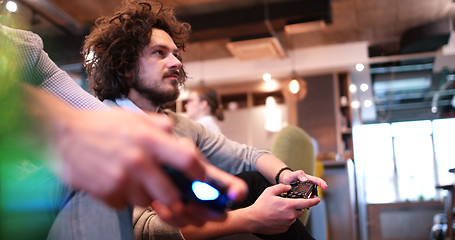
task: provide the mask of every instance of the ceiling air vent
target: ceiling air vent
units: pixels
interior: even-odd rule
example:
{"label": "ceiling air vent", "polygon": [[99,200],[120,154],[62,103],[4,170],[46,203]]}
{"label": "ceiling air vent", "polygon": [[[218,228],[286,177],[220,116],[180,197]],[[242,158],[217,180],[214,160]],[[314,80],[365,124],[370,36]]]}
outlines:
{"label": "ceiling air vent", "polygon": [[285,25],[284,29],[287,34],[299,34],[320,30],[326,28],[326,22],[322,20],[316,20],[318,21],[313,21],[305,22],[290,24]]}
{"label": "ceiling air vent", "polygon": [[269,37],[265,38],[247,40],[231,42],[227,43],[227,47],[233,56],[240,60],[254,60],[261,59],[278,58],[282,58],[285,56],[283,48],[279,40],[275,37]]}

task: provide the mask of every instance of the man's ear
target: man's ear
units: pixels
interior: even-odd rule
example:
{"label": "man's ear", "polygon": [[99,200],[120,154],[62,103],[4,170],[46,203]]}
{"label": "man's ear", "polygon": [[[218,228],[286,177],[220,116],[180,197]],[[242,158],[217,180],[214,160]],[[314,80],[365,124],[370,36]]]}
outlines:
{"label": "man's ear", "polygon": [[127,79],[131,79],[133,75],[132,74],[131,70],[129,70],[125,72],[125,76]]}
{"label": "man's ear", "polygon": [[131,70],[127,70],[127,72],[126,70],[124,75],[125,79],[125,84],[129,87],[131,87],[133,83],[133,74]]}

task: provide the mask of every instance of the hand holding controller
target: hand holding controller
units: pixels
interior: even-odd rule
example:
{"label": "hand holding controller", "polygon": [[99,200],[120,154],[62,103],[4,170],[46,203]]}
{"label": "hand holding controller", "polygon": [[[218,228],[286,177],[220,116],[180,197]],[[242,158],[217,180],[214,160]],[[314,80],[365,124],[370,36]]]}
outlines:
{"label": "hand holding controller", "polygon": [[191,180],[181,172],[173,168],[164,165],[163,169],[170,177],[176,186],[180,189],[182,196],[182,202],[191,202],[201,204],[210,208],[218,212],[223,212],[232,205],[232,201],[228,197],[226,192],[222,185],[214,180],[210,180],[209,182],[204,182],[196,180],[193,181]]}
{"label": "hand holding controller", "polygon": [[309,181],[302,182],[298,181],[290,182],[291,188],[292,189],[285,193],[281,193],[280,195],[281,197],[290,198],[302,198],[306,199],[313,198],[318,195],[317,184],[313,182]]}

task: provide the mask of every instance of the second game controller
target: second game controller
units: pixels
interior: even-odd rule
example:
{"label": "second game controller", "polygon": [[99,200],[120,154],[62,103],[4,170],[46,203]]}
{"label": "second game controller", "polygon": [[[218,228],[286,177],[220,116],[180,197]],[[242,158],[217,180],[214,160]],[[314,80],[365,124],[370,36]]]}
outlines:
{"label": "second game controller", "polygon": [[306,199],[313,198],[318,195],[317,184],[313,182],[309,181],[302,182],[298,181],[290,182],[291,188],[292,189],[285,193],[281,193],[280,195],[281,197],[290,198],[302,198]]}

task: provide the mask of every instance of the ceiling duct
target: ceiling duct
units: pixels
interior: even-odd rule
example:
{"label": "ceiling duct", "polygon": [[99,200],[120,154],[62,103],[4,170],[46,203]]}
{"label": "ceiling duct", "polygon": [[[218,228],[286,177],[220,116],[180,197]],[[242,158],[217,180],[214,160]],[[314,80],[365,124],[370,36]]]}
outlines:
{"label": "ceiling duct", "polygon": [[452,31],[452,19],[443,19],[438,21],[422,25],[411,29],[407,31],[403,34],[400,42],[401,50],[401,54],[435,51],[439,49],[448,43],[451,31]]}
{"label": "ceiling duct", "polygon": [[253,36],[263,35],[270,32],[270,25],[277,32],[282,31],[287,23],[291,22],[295,23],[304,22],[315,20],[321,20],[331,24],[332,18],[330,0],[307,1],[297,0],[284,0],[276,1],[268,0],[267,5],[268,13],[265,17],[264,5],[264,1],[260,4],[256,4],[244,7],[232,8],[223,10],[202,12],[196,15],[190,15],[187,13],[192,11],[191,8],[202,9],[210,9],[210,3],[194,5],[189,7],[181,7],[176,9],[176,13],[180,20],[190,23],[192,27],[192,32],[190,41],[210,40],[224,38],[247,38]]}
{"label": "ceiling duct", "polygon": [[407,54],[413,54],[437,51],[445,45],[449,43],[450,36],[453,29],[452,19],[447,18],[428,23],[406,30],[401,36],[400,41],[393,41],[385,42],[369,46],[369,57],[387,56]]}
{"label": "ceiling duct", "polygon": [[285,25],[284,29],[287,34],[299,34],[324,29],[326,26],[326,22],[323,20],[318,20],[314,21],[304,22],[299,23],[289,24]]}
{"label": "ceiling duct", "polygon": [[281,58],[285,56],[284,49],[272,24],[270,21],[270,13],[269,4],[267,0],[266,0],[264,4],[264,23],[268,30],[271,37],[267,37],[263,38],[246,40],[242,41],[236,41],[228,43],[227,47],[233,56],[234,55],[237,59],[242,60],[271,59],[269,58]]}
{"label": "ceiling duct", "polygon": [[227,43],[227,47],[233,56],[240,60],[249,60],[277,58],[283,58],[285,55],[284,50],[279,40],[275,37],[265,37],[267,38],[253,39],[249,40],[237,41]]}

